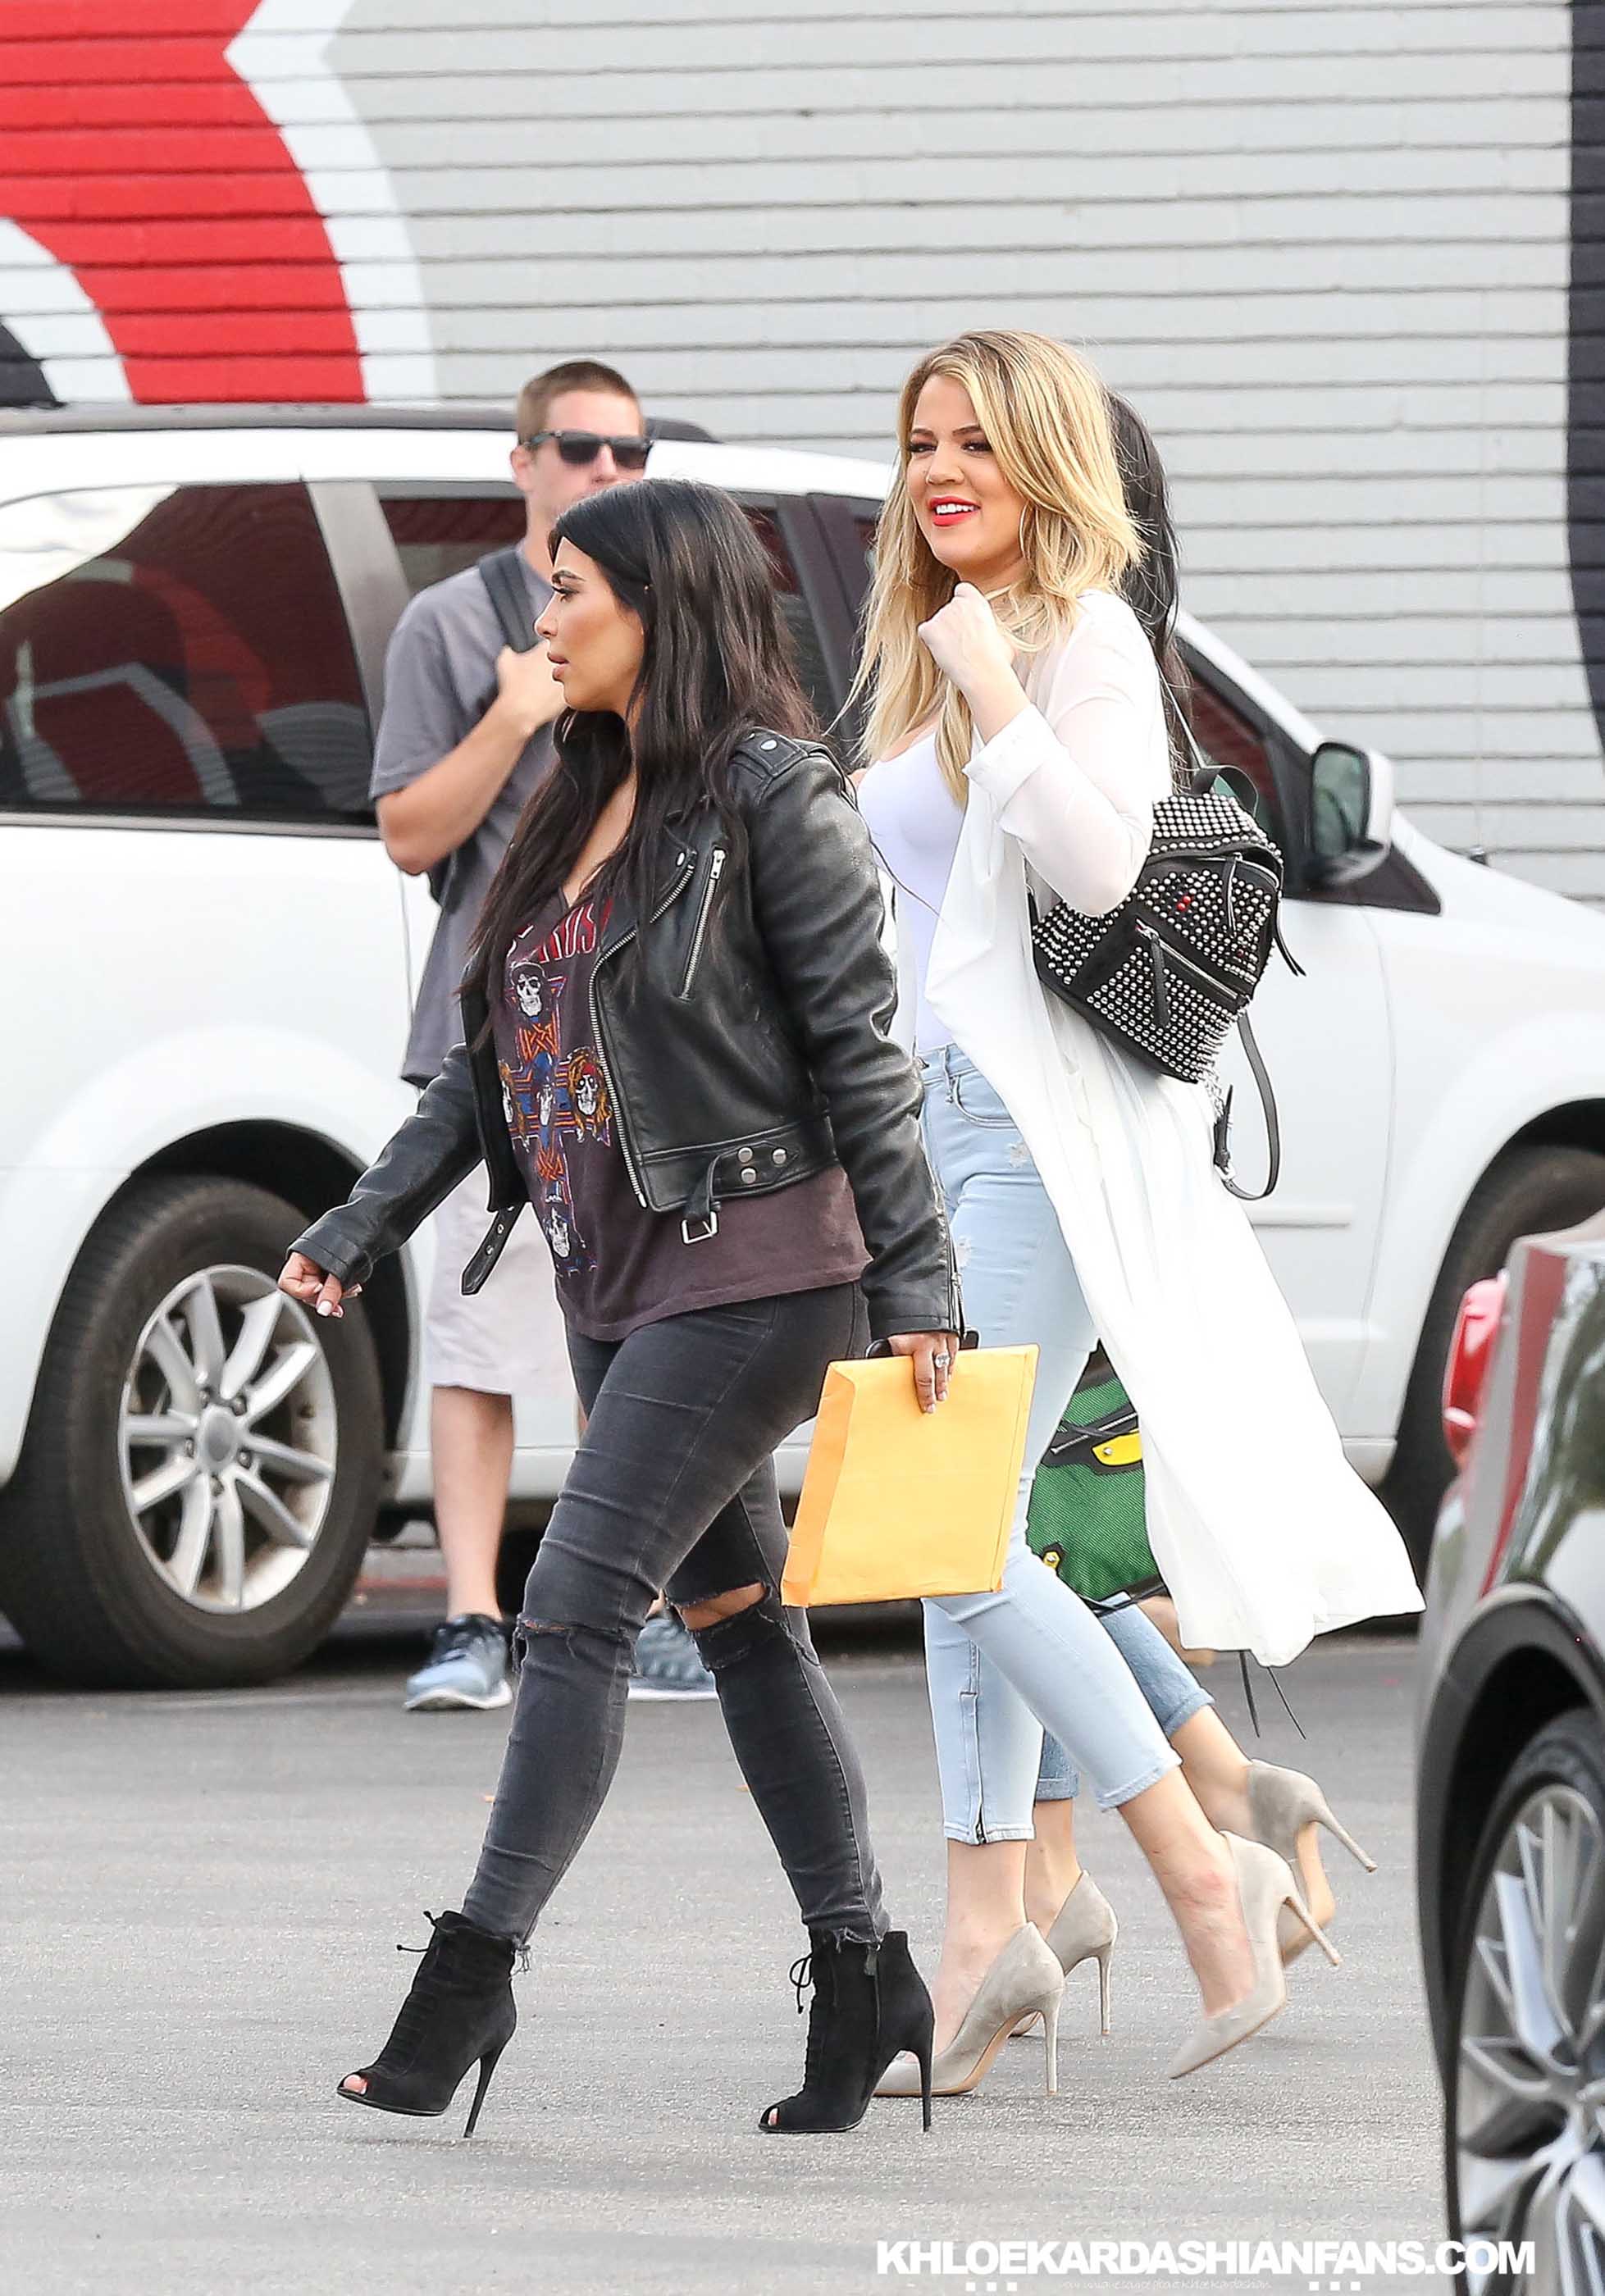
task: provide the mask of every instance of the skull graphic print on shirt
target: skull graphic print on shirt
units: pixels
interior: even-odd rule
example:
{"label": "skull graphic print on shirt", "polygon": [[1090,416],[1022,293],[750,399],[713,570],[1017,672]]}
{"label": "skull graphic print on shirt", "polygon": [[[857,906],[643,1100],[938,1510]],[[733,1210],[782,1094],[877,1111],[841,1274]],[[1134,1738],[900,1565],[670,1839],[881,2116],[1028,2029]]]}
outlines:
{"label": "skull graphic print on shirt", "polygon": [[526,1170],[531,1197],[560,1275],[573,1275],[595,1268],[594,1244],[577,1206],[573,1159],[577,1152],[613,1154],[612,1113],[604,1073],[588,1038],[589,1021],[586,988],[607,912],[598,917],[593,904],[584,900],[548,926],[539,920],[518,937],[506,955],[498,1041],[498,1064],[510,1135]]}

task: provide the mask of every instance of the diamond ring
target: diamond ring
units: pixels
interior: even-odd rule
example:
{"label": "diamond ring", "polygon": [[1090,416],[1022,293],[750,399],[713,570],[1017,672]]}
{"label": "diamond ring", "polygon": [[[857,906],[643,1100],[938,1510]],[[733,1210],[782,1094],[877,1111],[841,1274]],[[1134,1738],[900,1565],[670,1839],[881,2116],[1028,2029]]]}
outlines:
{"label": "diamond ring", "polygon": [[934,1355],[933,1359],[934,1365],[939,1368],[945,1369],[950,1366],[951,1358],[950,1354],[943,1352]]}

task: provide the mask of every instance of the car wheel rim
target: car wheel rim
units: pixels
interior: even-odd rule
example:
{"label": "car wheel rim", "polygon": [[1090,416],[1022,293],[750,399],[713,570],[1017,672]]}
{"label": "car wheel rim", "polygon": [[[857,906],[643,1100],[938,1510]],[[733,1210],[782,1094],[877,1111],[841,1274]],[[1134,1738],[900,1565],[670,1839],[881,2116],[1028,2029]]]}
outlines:
{"label": "car wheel rim", "polygon": [[336,1406],[327,1362],[307,1313],[258,1269],[219,1264],[186,1277],[168,1294],[143,1328],[119,1411],[119,1452],[124,1499],[140,1550],[168,1587],[193,1609],[213,1613],[249,1612],[278,1596],[306,1567],[327,1518],[337,1462]]}
{"label": "car wheel rim", "polygon": [[[1462,2240],[1532,2242],[1535,2268],[1521,2284],[1535,2291],[1605,2291],[1605,1848],[1599,1816],[1582,1793],[1557,1783],[1536,1791],[1512,1818],[1477,1909],[1461,2025],[1455,2102],[1457,2196]],[[1489,2269],[1475,2269],[1475,2251],[1468,2258],[1467,2282],[1474,2295],[1506,2282]]]}

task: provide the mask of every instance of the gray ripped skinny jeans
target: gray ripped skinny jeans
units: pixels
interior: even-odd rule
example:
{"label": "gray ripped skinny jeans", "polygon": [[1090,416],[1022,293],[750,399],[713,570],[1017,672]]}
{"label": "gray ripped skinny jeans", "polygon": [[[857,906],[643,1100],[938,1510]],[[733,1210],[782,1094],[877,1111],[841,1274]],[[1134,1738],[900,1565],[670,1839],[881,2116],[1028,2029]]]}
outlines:
{"label": "gray ripped skinny jeans", "polygon": [[829,1362],[863,1353],[869,1334],[862,1295],[852,1284],[672,1316],[608,1344],[570,1332],[570,1356],[588,1423],[528,1580],[515,1645],[522,1652],[514,1712],[493,1811],[464,1913],[483,1930],[524,1939],[585,1839],[607,1792],[619,1759],[635,1640],[660,1587],[679,1606],[757,1584],[767,1590],[757,1604],[696,1634],[716,1685],[730,1743],[810,1928],[868,1944],[885,1933],[881,1884],[868,1839],[864,1775],[801,1612],[784,1608],[778,1591],[786,1546],[771,1452],[815,1410]]}

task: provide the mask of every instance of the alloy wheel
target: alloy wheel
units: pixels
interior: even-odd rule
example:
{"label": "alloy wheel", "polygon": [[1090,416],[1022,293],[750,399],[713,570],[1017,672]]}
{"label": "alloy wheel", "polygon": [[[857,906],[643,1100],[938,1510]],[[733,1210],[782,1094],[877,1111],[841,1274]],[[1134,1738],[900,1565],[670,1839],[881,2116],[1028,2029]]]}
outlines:
{"label": "alloy wheel", "polygon": [[[1538,2296],[1605,2296],[1605,1844],[1595,1807],[1574,1787],[1556,1782],[1540,1785],[1516,1812],[1502,1841],[1477,1912],[1463,1999],[1455,2079],[1454,2168],[1461,2238],[1534,2243],[1535,2268],[1521,2284]],[[1475,2296],[1506,2284],[1468,2260],[1467,2286]]]}
{"label": "alloy wheel", "polygon": [[141,1332],[123,1392],[119,1420],[119,1452],[125,1502],[142,1552],[169,1587],[188,1604],[210,1612],[249,1612],[279,1595],[306,1564],[327,1516],[337,1461],[337,1415],[330,1369],[308,1314],[259,1269],[219,1264],[186,1276],[167,1294]]}

